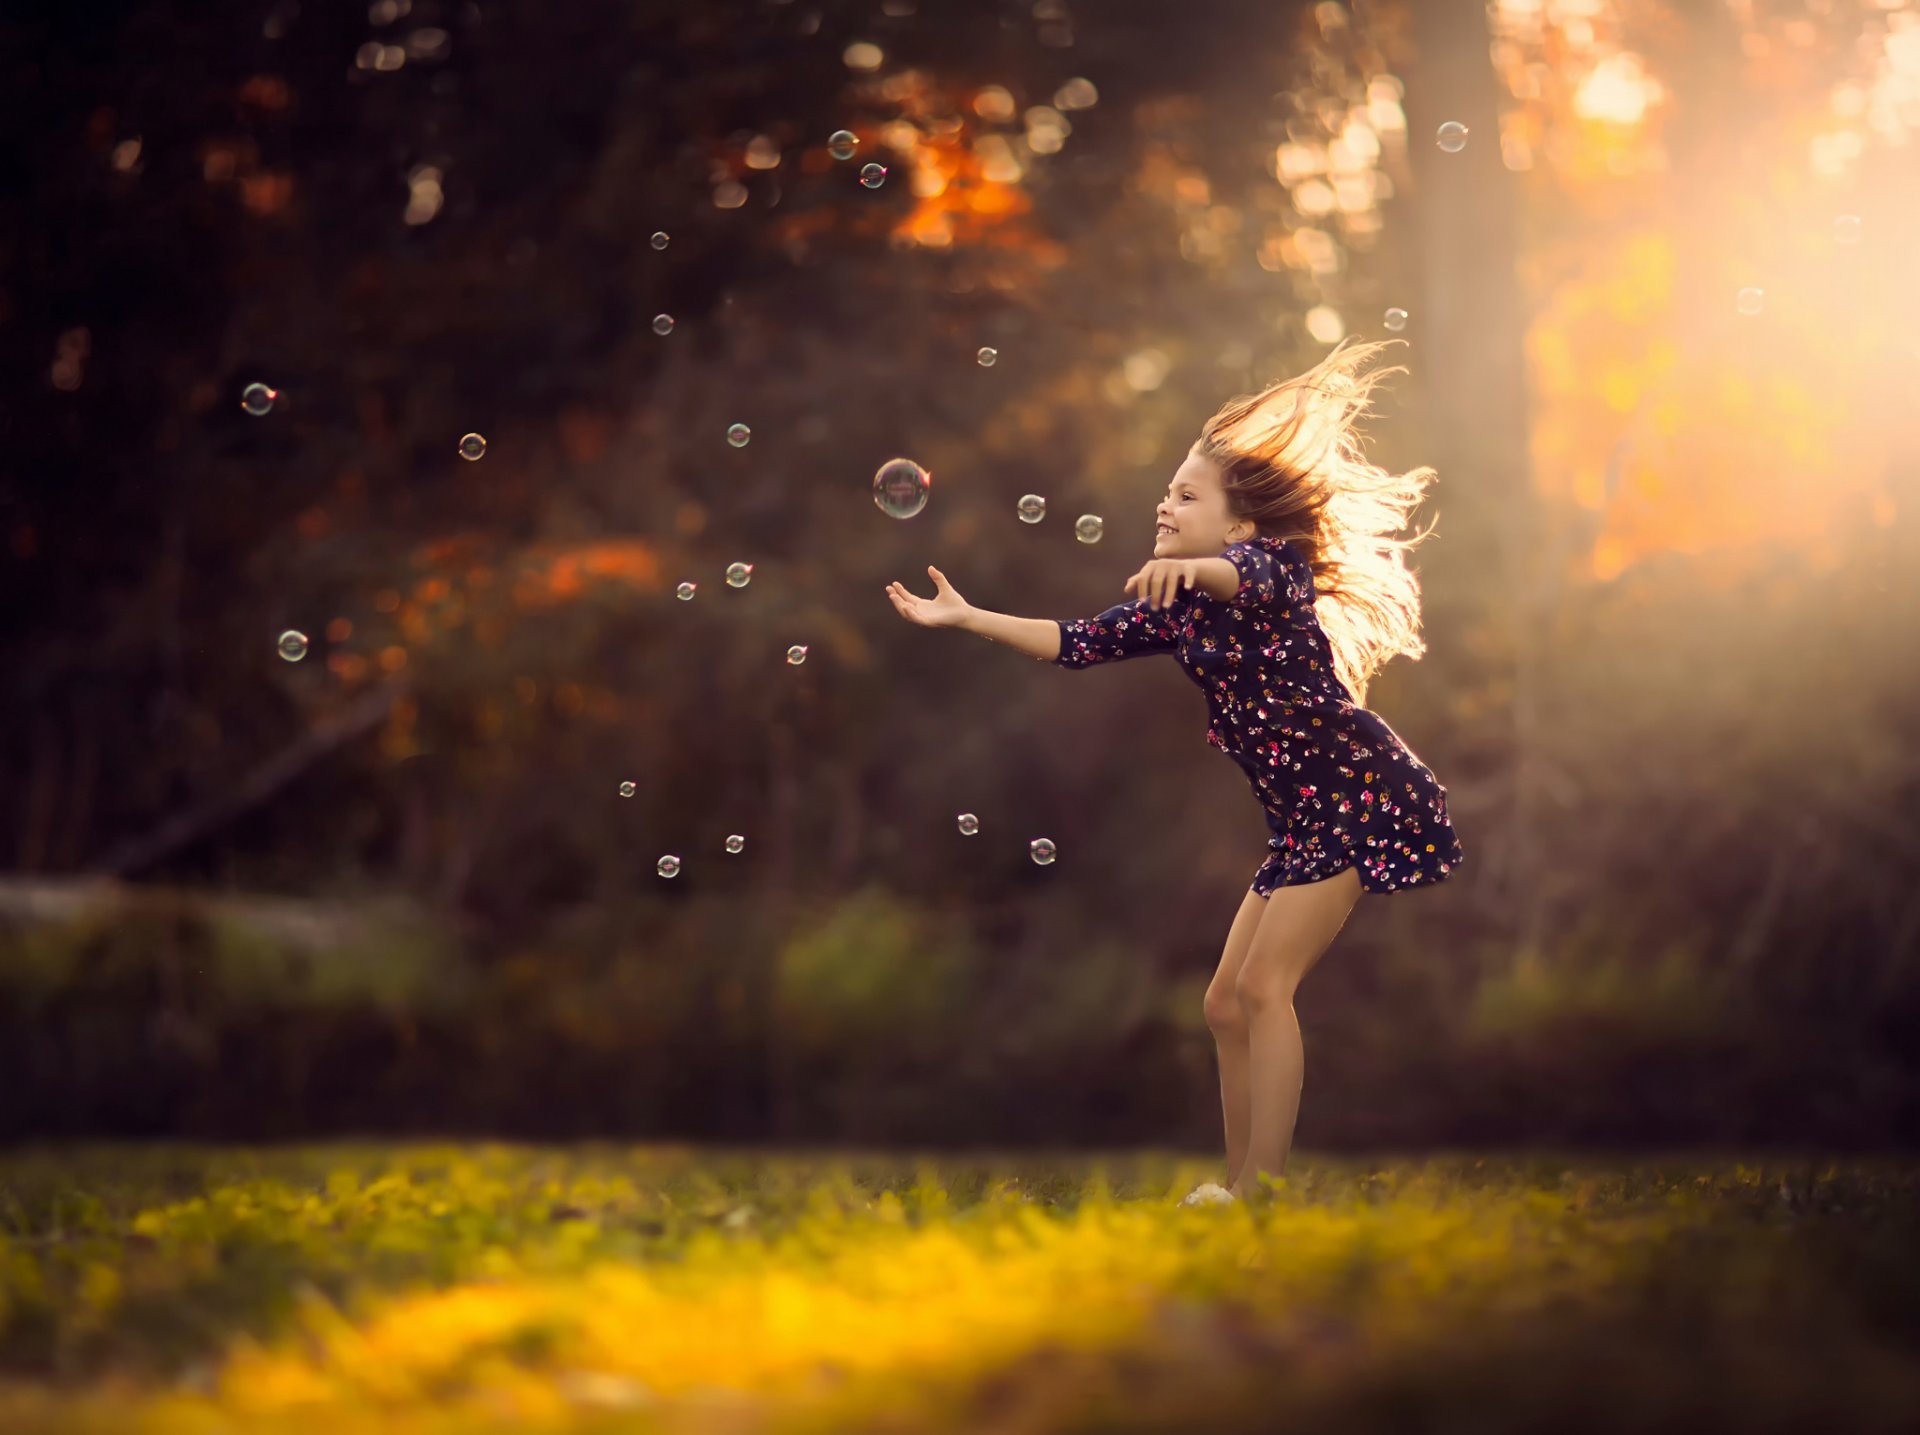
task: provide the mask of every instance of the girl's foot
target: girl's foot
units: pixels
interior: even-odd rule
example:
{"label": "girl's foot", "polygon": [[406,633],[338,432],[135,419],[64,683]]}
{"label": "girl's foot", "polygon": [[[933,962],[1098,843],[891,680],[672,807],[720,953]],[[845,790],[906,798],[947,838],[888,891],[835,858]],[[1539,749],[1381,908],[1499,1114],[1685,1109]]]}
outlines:
{"label": "girl's foot", "polygon": [[1237,1199],[1234,1193],[1212,1182],[1206,1182],[1197,1187],[1178,1203],[1183,1207],[1228,1204]]}
{"label": "girl's foot", "polygon": [[1227,1192],[1231,1198],[1244,1204],[1259,1206],[1271,1204],[1276,1194],[1275,1189],[1277,1183],[1271,1180],[1263,1181],[1257,1176],[1244,1179]]}

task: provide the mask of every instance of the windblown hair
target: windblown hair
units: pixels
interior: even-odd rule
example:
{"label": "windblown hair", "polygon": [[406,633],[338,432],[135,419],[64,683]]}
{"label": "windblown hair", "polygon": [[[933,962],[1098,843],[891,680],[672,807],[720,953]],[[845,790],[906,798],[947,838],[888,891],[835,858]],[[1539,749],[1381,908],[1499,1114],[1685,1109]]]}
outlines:
{"label": "windblown hair", "polygon": [[1431,534],[1431,527],[1409,540],[1389,536],[1406,526],[1438,472],[1424,465],[1397,476],[1362,458],[1354,423],[1366,412],[1372,387],[1387,374],[1408,372],[1400,367],[1361,373],[1368,360],[1394,340],[1337,347],[1313,368],[1251,396],[1232,399],[1206,422],[1192,450],[1221,468],[1229,511],[1236,518],[1251,520],[1260,535],[1287,539],[1308,558],[1315,580],[1317,616],[1329,640],[1337,674],[1357,703],[1364,706],[1370,677],[1397,654],[1416,660],[1424,654],[1418,578],[1405,564],[1405,554]]}

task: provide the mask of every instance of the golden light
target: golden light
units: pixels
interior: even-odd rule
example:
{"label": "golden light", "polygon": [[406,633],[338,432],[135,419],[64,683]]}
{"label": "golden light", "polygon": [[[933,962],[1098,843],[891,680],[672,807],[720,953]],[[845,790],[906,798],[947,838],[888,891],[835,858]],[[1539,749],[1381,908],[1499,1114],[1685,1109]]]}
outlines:
{"label": "golden light", "polygon": [[1649,106],[1665,97],[1665,88],[1645,73],[1638,55],[1622,51],[1603,60],[1590,71],[1574,92],[1573,111],[1582,118],[1621,124],[1636,124],[1643,118]]}

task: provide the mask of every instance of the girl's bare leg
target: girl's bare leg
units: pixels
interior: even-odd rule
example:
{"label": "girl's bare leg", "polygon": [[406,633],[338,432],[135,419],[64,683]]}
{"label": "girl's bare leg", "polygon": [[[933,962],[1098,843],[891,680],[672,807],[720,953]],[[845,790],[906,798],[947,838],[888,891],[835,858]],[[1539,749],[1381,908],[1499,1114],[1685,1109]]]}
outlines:
{"label": "girl's bare leg", "polygon": [[1275,889],[1236,979],[1236,989],[1247,1010],[1249,1034],[1249,1122],[1251,1133],[1245,1159],[1229,1189],[1240,1198],[1262,1172],[1277,1178],[1284,1176],[1298,1114],[1303,1081],[1304,1053],[1293,998],[1300,983],[1343,926],[1362,890],[1357,870],[1351,867],[1324,881]]}
{"label": "girl's bare leg", "polygon": [[1215,1038],[1221,1085],[1228,1186],[1237,1180],[1249,1146],[1251,1127],[1249,1072],[1251,1058],[1248,1016],[1237,989],[1238,977],[1268,903],[1249,889],[1231,925],[1220,963],[1204,997],[1205,1019]]}

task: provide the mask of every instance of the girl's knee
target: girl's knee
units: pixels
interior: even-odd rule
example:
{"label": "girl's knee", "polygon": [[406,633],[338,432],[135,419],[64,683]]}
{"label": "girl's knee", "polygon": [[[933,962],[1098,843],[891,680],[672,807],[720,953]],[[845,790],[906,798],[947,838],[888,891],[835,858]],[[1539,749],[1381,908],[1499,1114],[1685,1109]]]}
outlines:
{"label": "girl's knee", "polygon": [[1228,988],[1217,982],[1209,985],[1203,1000],[1203,1015],[1209,1029],[1218,1039],[1244,1039],[1248,1033],[1248,1022],[1246,1010],[1236,988]]}

